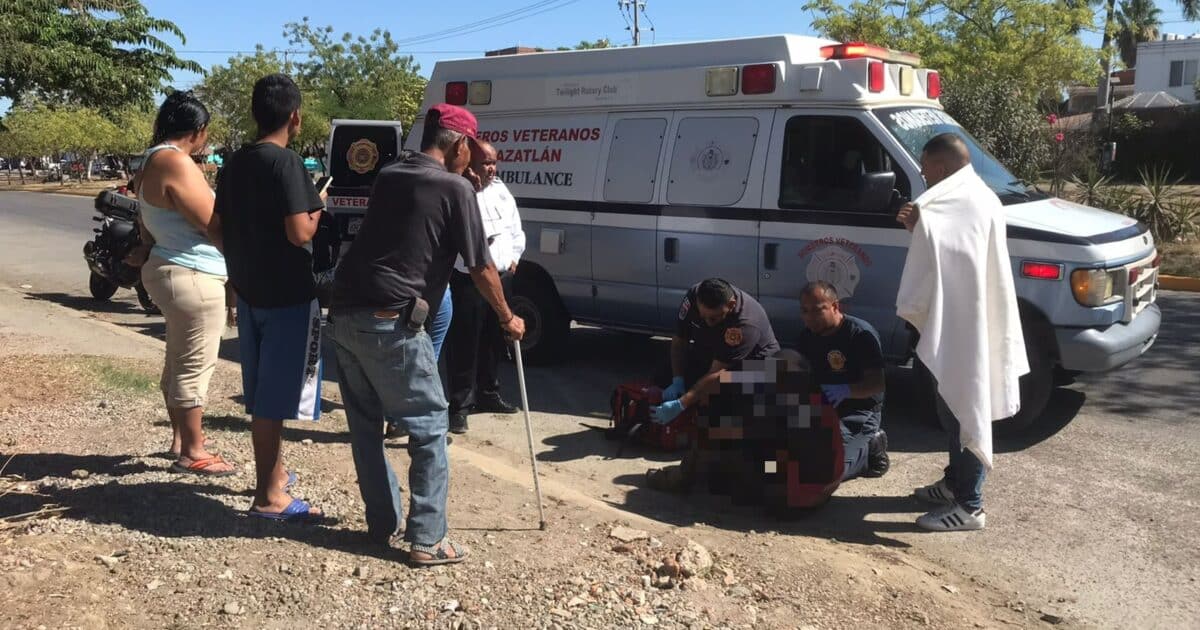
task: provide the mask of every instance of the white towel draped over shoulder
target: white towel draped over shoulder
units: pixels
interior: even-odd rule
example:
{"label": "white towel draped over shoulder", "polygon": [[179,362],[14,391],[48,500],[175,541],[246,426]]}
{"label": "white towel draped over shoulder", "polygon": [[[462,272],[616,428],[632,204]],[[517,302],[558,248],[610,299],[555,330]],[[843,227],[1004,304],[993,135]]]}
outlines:
{"label": "white towel draped over shoulder", "polygon": [[910,322],[921,335],[915,352],[938,382],[938,391],[961,424],[961,444],[978,456],[988,469],[993,467],[991,422],[1014,415],[1020,408],[1019,377],[1029,372],[1006,240],[1006,226],[1003,205],[969,164],[915,199],[920,214],[907,255],[897,299],[898,315]]}

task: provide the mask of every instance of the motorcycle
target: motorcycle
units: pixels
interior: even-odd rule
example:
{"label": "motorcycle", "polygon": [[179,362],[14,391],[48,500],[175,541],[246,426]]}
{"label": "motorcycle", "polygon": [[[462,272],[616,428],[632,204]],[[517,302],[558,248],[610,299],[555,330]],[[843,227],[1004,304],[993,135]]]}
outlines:
{"label": "motorcycle", "polygon": [[94,202],[98,215],[92,218],[101,225],[93,230],[95,238],[84,245],[83,254],[90,270],[89,289],[93,298],[100,301],[106,301],[114,295],[118,288],[131,288],[136,292],[139,303],[148,314],[159,314],[160,310],[154,303],[142,284],[140,267],[130,265],[124,262],[129,253],[141,244],[140,231],[137,219],[139,211],[138,201],[122,194],[117,190],[105,190],[98,194]]}

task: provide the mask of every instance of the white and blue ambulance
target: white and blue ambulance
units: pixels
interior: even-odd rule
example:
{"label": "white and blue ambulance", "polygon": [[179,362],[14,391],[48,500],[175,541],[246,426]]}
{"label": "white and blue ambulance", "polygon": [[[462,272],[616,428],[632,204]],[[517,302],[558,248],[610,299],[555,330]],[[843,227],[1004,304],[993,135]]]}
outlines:
{"label": "white and blue ambulance", "polygon": [[[911,55],[872,46],[784,35],[646,47],[527,54],[438,62],[427,88],[422,109],[443,101],[466,106],[479,117],[481,136],[499,148],[501,178],[517,197],[529,245],[516,278],[514,308],[527,322],[526,350],[531,359],[550,359],[564,354],[572,321],[627,331],[669,334],[684,292],[703,277],[719,276],[758,296],[784,345],[801,331],[797,291],[807,280],[822,279],[836,286],[848,311],[871,322],[880,333],[886,354],[899,365],[911,359],[912,333],[895,314],[895,298],[910,236],[894,219],[899,204],[924,191],[918,160],[922,145],[937,133],[956,132],[968,140],[975,169],[1006,205],[1010,251],[1032,372],[1022,380],[1023,410],[1009,425],[1026,426],[1043,412],[1057,371],[1097,371],[1117,368],[1148,350],[1161,324],[1155,294],[1159,258],[1147,228],[1127,217],[1052,198],[1020,182],[940,108],[940,76]],[[423,121],[418,120],[405,145],[417,149]]]}

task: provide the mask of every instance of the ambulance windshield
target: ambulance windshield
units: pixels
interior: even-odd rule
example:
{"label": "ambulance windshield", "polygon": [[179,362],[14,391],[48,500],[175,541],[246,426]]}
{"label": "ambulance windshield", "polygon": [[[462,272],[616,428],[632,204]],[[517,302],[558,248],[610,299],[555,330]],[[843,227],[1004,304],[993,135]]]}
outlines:
{"label": "ambulance windshield", "polygon": [[874,110],[875,114],[905,149],[918,163],[924,145],[935,136],[948,132],[957,134],[964,140],[970,150],[972,165],[977,173],[1005,204],[1020,203],[1046,197],[1013,175],[994,157],[978,144],[976,140],[951,117],[943,111],[926,107],[897,107]]}

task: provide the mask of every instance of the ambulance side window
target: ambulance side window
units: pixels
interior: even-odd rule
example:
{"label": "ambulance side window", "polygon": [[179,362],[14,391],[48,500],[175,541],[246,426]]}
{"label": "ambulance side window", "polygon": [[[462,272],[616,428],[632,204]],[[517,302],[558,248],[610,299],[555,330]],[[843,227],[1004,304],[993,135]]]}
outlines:
{"label": "ambulance side window", "polygon": [[605,173],[604,200],[609,201],[647,203],[653,199],[657,172],[667,121],[662,118],[631,118],[618,121],[615,126]]}
{"label": "ambulance side window", "polygon": [[667,200],[669,204],[716,206],[730,206],[741,200],[745,192],[758,133],[758,119],[746,117],[696,117],[684,119],[679,123],[671,161]]}
{"label": "ambulance side window", "polygon": [[868,213],[890,212],[894,195],[889,199],[888,191],[880,192],[879,187],[888,181],[887,172],[894,175],[893,191],[907,199],[911,196],[910,184],[901,167],[863,124],[855,118],[838,116],[795,116],[788,121],[785,131],[779,202],[780,208]]}

